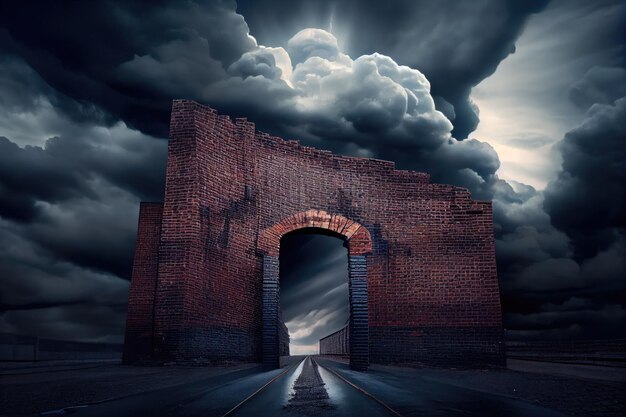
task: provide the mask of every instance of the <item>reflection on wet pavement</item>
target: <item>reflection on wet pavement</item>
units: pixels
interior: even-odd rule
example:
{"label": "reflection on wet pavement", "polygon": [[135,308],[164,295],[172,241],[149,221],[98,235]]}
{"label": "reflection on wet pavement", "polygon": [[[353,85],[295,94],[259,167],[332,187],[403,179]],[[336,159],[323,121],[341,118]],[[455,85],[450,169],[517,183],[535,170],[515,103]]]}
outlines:
{"label": "reflection on wet pavement", "polygon": [[322,410],[331,408],[328,394],[324,386],[324,382],[319,374],[317,365],[312,361],[310,357],[306,357],[301,372],[293,386],[294,393],[290,399],[286,408],[291,414],[306,416],[317,416]]}

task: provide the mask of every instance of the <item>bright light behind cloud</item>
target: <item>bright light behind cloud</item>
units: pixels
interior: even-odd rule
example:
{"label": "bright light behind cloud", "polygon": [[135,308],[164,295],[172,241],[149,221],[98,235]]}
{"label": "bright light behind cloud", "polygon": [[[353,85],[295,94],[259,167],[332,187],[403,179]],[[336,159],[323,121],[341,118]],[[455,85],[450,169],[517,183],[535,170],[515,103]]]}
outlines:
{"label": "bright light behind cloud", "polygon": [[491,82],[487,80],[476,88],[472,98],[479,108],[481,121],[473,136],[489,143],[496,150],[501,164],[497,173],[500,178],[509,181],[517,181],[531,185],[538,189],[543,189],[553,177],[558,167],[558,154],[554,151],[553,146],[562,136],[564,132],[563,127],[545,117],[540,108],[530,108],[528,103],[518,101],[514,98],[505,98],[497,92],[507,89],[496,82]]}
{"label": "bright light behind cloud", "polygon": [[474,136],[493,145],[502,163],[497,175],[501,178],[526,183],[543,190],[547,183],[554,178],[560,166],[560,156],[552,146],[561,140],[564,134],[578,124],[583,115],[570,100],[569,89],[577,81],[598,61],[611,61],[614,50],[597,50],[589,40],[595,36],[602,36],[598,32],[599,23],[609,26],[620,19],[619,4],[612,7],[596,7],[591,3],[586,7],[570,8],[566,1],[554,1],[545,11],[530,18],[526,29],[516,43],[516,52],[502,62],[495,73],[473,89],[471,98],[480,108],[480,122]]}

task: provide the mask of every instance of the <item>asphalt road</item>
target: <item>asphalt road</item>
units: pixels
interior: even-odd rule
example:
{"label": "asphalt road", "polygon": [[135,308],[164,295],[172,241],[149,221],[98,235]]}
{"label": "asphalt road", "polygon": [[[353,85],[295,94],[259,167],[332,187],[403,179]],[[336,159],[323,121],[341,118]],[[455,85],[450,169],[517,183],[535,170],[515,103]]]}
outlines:
{"label": "asphalt road", "polygon": [[372,399],[366,396],[331,373],[321,367],[317,368],[310,358],[307,358],[282,379],[271,385],[259,395],[243,405],[231,415],[236,416],[303,416],[308,417],[325,416],[342,417],[346,416],[373,417],[383,417],[394,416]]}
{"label": "asphalt road", "polygon": [[515,398],[441,382],[423,376],[412,370],[393,369],[387,368],[383,370],[371,369],[366,373],[357,372],[350,370],[347,364],[337,362],[326,359],[317,359],[319,364],[335,372],[372,395],[381,400],[402,416],[459,417],[564,417],[564,414]]}
{"label": "asphalt road", "polygon": [[223,415],[234,406],[286,370],[281,369],[266,371],[259,367],[255,367],[234,372],[187,384],[146,392],[83,407],[52,411],[49,415],[61,414],[65,411],[80,416],[109,416],[113,417],[148,416],[158,417],[163,416],[207,417]]}
{"label": "asphalt road", "polygon": [[308,357],[303,360],[295,360],[286,368],[268,371],[258,367],[243,369],[193,382],[131,395],[86,406],[61,410],[52,410],[42,415],[62,415],[69,412],[80,417],[87,416],[200,416],[204,417],[217,416],[302,416],[306,417],[327,416],[339,417],[350,416],[401,416],[500,417],[560,417],[564,415],[532,403],[511,397],[435,381],[416,372],[373,369],[366,373],[354,372],[345,364],[321,358]]}

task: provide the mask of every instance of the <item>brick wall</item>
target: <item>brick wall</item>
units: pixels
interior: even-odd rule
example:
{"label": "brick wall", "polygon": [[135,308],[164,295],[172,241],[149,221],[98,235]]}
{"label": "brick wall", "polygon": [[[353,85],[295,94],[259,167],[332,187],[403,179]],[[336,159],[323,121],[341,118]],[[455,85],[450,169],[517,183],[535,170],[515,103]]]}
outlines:
{"label": "brick wall", "polygon": [[148,203],[142,202],[140,205],[138,229],[133,263],[132,280],[129,295],[127,322],[123,357],[125,362],[139,362],[152,360],[154,328],[154,303],[158,274],[158,251],[160,239],[162,212],[162,203]]}
{"label": "brick wall", "polygon": [[[172,109],[165,196],[162,206],[153,204],[151,214],[142,206],[130,299],[127,338],[127,360],[186,361],[261,360],[263,329],[263,260],[277,257],[277,247],[286,224],[309,213],[324,213],[329,221],[309,222],[307,227],[327,228],[350,240],[350,260],[363,280],[366,293],[365,315],[369,330],[369,356],[372,362],[470,365],[501,365],[503,358],[501,317],[494,248],[491,202],[474,201],[466,189],[443,184],[431,184],[426,173],[396,170],[392,162],[335,155],[255,131],[253,123],[218,115],[214,110],[191,101],[176,100]],[[338,226],[334,220],[342,218],[354,223]],[[160,230],[156,230],[156,219],[161,209]]]}

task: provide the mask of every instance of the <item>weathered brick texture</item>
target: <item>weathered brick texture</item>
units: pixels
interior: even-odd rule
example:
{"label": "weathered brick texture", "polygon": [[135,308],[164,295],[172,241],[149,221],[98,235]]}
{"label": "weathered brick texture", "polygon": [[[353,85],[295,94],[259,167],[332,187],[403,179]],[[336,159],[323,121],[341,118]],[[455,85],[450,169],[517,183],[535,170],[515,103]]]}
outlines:
{"label": "weathered brick texture", "polygon": [[[177,100],[173,102],[164,204],[142,205],[131,289],[125,357],[127,361],[261,361],[264,349],[278,349],[278,334],[264,334],[264,327],[279,323],[262,305],[277,302],[273,279],[264,279],[264,267],[277,272],[280,240],[285,233],[304,227],[321,228],[346,240],[350,257],[352,315],[351,326],[365,320],[367,330],[351,334],[351,347],[368,356],[371,362],[470,365],[501,365],[503,360],[501,316],[495,261],[491,202],[473,201],[467,189],[441,184],[431,184],[427,174],[396,170],[392,162],[336,155],[254,131],[254,125],[241,118],[234,121],[192,101]],[[264,337],[277,343],[264,345]]]}
{"label": "weathered brick texture", "polygon": [[158,273],[158,250],[160,239],[162,212],[162,203],[144,203],[140,204],[139,223],[133,264],[132,283],[129,294],[128,315],[123,356],[126,362],[150,361],[153,347],[154,302]]}

